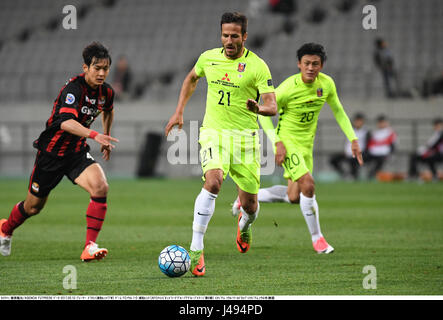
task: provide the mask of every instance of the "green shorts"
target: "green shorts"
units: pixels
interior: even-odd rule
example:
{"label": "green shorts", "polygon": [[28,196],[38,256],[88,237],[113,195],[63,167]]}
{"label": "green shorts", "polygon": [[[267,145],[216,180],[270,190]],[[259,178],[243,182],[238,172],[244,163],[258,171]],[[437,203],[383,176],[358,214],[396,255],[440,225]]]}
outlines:
{"label": "green shorts", "polygon": [[221,169],[223,172],[223,180],[229,174],[232,179],[241,190],[253,194],[257,194],[260,187],[260,144],[258,130],[219,130],[201,127],[199,141],[201,147],[200,152],[200,156],[203,173],[203,181],[207,171],[214,169]]}
{"label": "green shorts", "polygon": [[288,141],[289,140],[282,140],[283,144],[284,144],[287,151],[284,163],[283,162],[284,174],[284,179],[290,179],[293,181],[297,181],[301,177],[308,172],[313,172],[313,161],[312,148],[307,148]]}

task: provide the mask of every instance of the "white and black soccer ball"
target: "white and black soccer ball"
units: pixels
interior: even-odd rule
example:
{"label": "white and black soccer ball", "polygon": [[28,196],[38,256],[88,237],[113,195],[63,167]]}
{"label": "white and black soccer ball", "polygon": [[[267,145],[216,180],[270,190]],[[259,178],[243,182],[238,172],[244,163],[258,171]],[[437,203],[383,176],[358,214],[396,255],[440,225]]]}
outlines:
{"label": "white and black soccer ball", "polygon": [[170,277],[180,277],[188,271],[190,267],[190,258],[189,254],[186,249],[178,245],[170,245],[162,250],[159,256],[158,260],[158,264],[161,271],[165,274]]}

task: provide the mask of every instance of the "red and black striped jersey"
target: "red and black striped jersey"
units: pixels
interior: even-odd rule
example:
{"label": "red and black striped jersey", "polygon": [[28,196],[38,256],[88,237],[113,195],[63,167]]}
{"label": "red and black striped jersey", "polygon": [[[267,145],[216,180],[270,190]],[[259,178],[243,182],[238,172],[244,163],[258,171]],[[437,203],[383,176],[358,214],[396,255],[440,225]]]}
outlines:
{"label": "red and black striped jersey", "polygon": [[102,111],[108,112],[113,110],[114,91],[110,85],[105,82],[96,89],[91,88],[86,82],[83,73],[72,78],[63,86],[55,100],[50,118],[47,120],[45,129],[40,135],[38,139],[34,141],[34,147],[45,153],[55,157],[63,157],[77,153],[88,151],[89,147],[86,142],[86,138],[77,136],[69,133],[61,129],[61,123],[70,119],[74,119],[84,126],[89,128]]}

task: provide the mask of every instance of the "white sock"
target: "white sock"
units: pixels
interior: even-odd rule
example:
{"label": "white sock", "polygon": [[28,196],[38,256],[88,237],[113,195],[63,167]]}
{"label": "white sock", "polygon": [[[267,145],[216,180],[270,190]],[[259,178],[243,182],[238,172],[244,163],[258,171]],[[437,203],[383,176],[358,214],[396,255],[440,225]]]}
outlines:
{"label": "white sock", "polygon": [[315,239],[315,242],[318,238],[323,237],[320,226],[319,217],[319,208],[318,204],[316,200],[316,196],[314,194],[313,199],[314,197],[313,206],[315,212],[317,227],[319,236]]}
{"label": "white sock", "polygon": [[248,214],[242,207],[240,208],[242,215],[242,216],[239,222],[239,227],[241,231],[246,231],[249,227],[256,219],[258,215],[260,207],[258,202],[257,204],[257,208],[256,212],[252,214]]}
{"label": "white sock", "polygon": [[190,249],[194,251],[199,250],[203,250],[204,246],[203,241],[204,235],[207,229],[210,220],[214,212],[215,208],[215,201],[218,195],[213,194],[206,190],[207,189],[202,188],[201,192],[197,197],[195,201],[194,211],[193,230],[193,234]]}
{"label": "white sock", "polygon": [[300,208],[304,217],[313,242],[317,241],[322,236],[320,228],[319,219],[319,212],[318,205],[315,199],[315,195],[311,198],[307,197],[300,193]]}
{"label": "white sock", "polygon": [[267,188],[259,189],[258,196],[258,201],[261,202],[285,202],[290,203],[287,193],[287,188],[289,187],[282,185],[277,185]]}

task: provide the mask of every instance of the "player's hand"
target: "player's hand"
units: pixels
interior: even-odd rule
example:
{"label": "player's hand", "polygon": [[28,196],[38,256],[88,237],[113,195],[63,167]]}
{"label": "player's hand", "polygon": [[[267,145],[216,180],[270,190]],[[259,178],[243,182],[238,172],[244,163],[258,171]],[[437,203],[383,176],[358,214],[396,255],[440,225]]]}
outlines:
{"label": "player's hand", "polygon": [[353,140],[351,143],[351,149],[353,157],[354,158],[356,158],[360,166],[364,165],[363,164],[363,159],[361,150],[359,146],[358,140]]}
{"label": "player's hand", "polygon": [[246,105],[248,110],[253,112],[257,114],[259,111],[259,107],[258,103],[254,100],[252,99],[248,99]]}
{"label": "player's hand", "polygon": [[110,146],[101,145],[103,146],[101,146],[102,158],[107,161],[110,159],[110,154],[112,150]]}
{"label": "player's hand", "polygon": [[275,157],[275,161],[278,166],[281,166],[284,162],[286,155],[287,151],[283,143],[283,142],[280,141],[276,143],[276,150]]}
{"label": "player's hand", "polygon": [[109,159],[109,154],[114,147],[115,149],[115,145],[114,145],[110,142],[119,142],[119,140],[111,136],[98,133],[94,138],[94,140],[102,145],[101,147],[102,153],[104,149],[105,149],[109,150],[106,152],[107,156],[107,159],[105,158],[105,153],[104,155],[104,159],[106,159],[106,160]]}
{"label": "player's hand", "polygon": [[170,132],[175,125],[178,125],[178,129],[182,129],[183,123],[184,123],[182,115],[175,113],[174,114],[171,118],[170,118],[168,123],[165,128],[165,136],[168,136]]}

